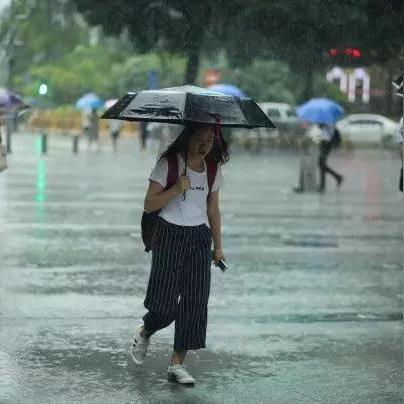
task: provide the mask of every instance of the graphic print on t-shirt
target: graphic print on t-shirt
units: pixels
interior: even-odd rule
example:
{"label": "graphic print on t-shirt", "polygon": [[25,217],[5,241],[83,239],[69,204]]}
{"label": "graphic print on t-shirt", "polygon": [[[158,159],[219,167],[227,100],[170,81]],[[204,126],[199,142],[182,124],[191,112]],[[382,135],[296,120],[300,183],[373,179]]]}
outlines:
{"label": "graphic print on t-shirt", "polygon": [[[185,200],[182,200],[182,194],[170,200],[164,208],[160,211],[159,215],[165,220],[173,224],[185,226],[196,226],[207,222],[207,198],[209,191],[207,176],[207,168],[205,163],[205,171],[201,173],[192,170],[188,168],[186,173],[190,180],[191,188],[187,191]],[[167,159],[161,159],[156,164],[149,178],[151,180],[157,182],[164,187],[166,186],[168,167]],[[223,185],[223,178],[220,166],[219,165],[214,183],[212,187],[212,192],[216,191]],[[178,154],[179,162],[179,176],[184,172],[184,162]]]}

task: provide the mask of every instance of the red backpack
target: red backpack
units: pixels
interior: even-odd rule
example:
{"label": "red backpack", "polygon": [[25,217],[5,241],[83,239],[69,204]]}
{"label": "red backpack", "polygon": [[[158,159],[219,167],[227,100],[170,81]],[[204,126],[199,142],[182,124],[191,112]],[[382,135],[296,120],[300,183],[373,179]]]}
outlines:
{"label": "red backpack", "polygon": [[[141,229],[142,239],[145,246],[145,251],[149,252],[152,248],[151,244],[154,233],[157,220],[160,210],[148,213],[143,212],[141,222]],[[178,160],[176,155],[171,155],[167,157],[168,163],[167,183],[164,190],[167,190],[175,185],[178,179]],[[211,192],[214,181],[215,180],[218,166],[217,163],[210,161],[206,161],[207,171],[207,175],[209,191],[208,196]]]}

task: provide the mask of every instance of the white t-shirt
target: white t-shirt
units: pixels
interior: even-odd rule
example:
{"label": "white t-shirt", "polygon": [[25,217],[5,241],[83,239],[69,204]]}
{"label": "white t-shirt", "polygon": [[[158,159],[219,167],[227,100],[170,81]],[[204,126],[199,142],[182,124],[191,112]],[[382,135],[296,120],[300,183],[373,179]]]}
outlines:
{"label": "white t-shirt", "polygon": [[[182,199],[182,194],[175,197],[160,211],[159,216],[168,222],[178,225],[185,226],[195,226],[207,223],[207,197],[209,190],[207,176],[207,168],[205,162],[205,169],[203,173],[196,172],[187,167],[186,173],[190,180],[191,188],[186,193],[186,198],[184,202]],[[148,179],[156,182],[165,187],[167,182],[168,166],[167,158],[163,158],[157,162]],[[219,190],[223,185],[223,176],[221,168],[219,164],[216,175],[215,180],[212,186],[212,192]],[[181,156],[177,153],[178,159],[178,175],[182,175],[184,168],[184,162]]]}
{"label": "white t-shirt", "polygon": [[331,141],[333,136],[334,128],[335,127],[331,124],[328,124],[321,128],[321,140],[327,141]]}

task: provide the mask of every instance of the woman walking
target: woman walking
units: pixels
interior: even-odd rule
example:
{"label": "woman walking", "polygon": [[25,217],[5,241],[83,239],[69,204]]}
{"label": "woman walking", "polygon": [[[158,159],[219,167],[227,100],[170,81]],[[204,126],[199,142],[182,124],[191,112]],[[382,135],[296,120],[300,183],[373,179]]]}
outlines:
{"label": "woman walking", "polygon": [[[143,364],[152,335],[175,321],[174,347],[168,372],[168,379],[184,384],[194,384],[195,380],[183,365],[188,350],[197,350],[205,347],[207,320],[207,309],[210,290],[210,271],[212,259],[216,261],[225,259],[221,244],[221,225],[219,205],[219,191],[223,183],[223,178],[220,166],[229,160],[228,146],[222,137],[219,124],[214,125],[194,123],[186,126],[179,136],[160,157],[149,178],[149,186],[145,199],[144,208],[146,213],[159,211],[158,218],[151,244],[152,254],[152,266],[144,305],[148,311],[143,318],[143,323],[137,327],[130,349],[130,356],[137,365]],[[173,169],[176,179],[172,179]],[[212,256],[212,239],[214,256]]]}

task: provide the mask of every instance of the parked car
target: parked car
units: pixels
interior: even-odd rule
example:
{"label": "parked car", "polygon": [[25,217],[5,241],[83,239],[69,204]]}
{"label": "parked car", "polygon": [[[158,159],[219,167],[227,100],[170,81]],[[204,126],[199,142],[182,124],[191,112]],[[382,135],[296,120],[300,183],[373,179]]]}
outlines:
{"label": "parked car", "polygon": [[284,143],[286,146],[295,142],[296,140],[296,135],[303,135],[305,130],[302,123],[298,118],[295,109],[291,105],[284,103],[263,102],[258,104],[261,108],[269,117],[276,127],[275,129],[271,128],[260,128],[251,130],[239,129],[233,130],[233,139],[236,143],[241,144],[247,147],[258,148],[267,146],[271,147],[275,144]]}
{"label": "parked car", "polygon": [[343,139],[346,139],[354,145],[381,145],[388,147],[394,143],[398,127],[398,123],[384,116],[376,114],[352,114],[339,121],[338,121],[336,125],[340,132]]}
{"label": "parked car", "polygon": [[292,135],[300,135],[304,133],[304,130],[302,124],[297,115],[295,108],[289,104],[283,103],[279,103],[266,102],[258,104],[261,108],[269,117],[276,127],[276,132],[272,134],[281,135],[285,134]]}

